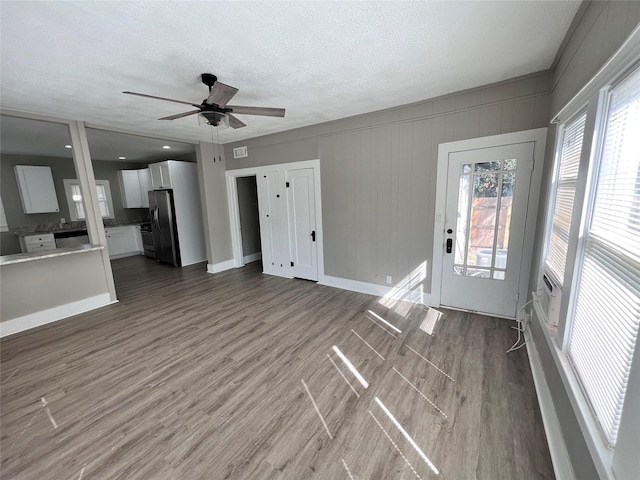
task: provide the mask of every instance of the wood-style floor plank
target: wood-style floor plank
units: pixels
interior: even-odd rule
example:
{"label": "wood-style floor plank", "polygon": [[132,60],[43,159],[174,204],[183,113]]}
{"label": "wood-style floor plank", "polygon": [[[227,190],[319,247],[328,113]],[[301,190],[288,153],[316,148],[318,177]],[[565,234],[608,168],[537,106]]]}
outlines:
{"label": "wood-style floor plank", "polygon": [[515,337],[508,321],[446,310],[431,335],[418,328],[426,313],[422,306],[335,289],[310,282],[262,275],[259,263],[210,276],[201,264],[180,269],[160,265],[141,256],[113,261],[119,303],[1,340],[0,477],[22,479],[296,479],[552,479],[553,472],[525,350],[505,354]]}

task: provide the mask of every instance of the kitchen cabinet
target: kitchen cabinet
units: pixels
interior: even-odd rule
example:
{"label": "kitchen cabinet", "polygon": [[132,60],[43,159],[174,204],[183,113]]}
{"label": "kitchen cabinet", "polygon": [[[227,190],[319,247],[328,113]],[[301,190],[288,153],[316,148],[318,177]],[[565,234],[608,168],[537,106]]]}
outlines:
{"label": "kitchen cabinet", "polygon": [[124,208],[149,208],[148,200],[149,180],[149,169],[140,169],[138,170],[122,170],[118,171],[118,175]]}
{"label": "kitchen cabinet", "polygon": [[140,187],[142,194],[142,204],[143,208],[149,208],[149,202],[148,191],[151,190],[150,179],[150,170],[147,168],[139,170],[138,169]]}
{"label": "kitchen cabinet", "polygon": [[139,242],[140,244],[139,235],[140,237],[139,229],[132,225],[127,226],[105,227],[105,234],[110,258],[118,258],[140,254]]}
{"label": "kitchen cabinet", "polygon": [[15,165],[14,168],[23,209],[26,214],[59,212],[59,206],[52,175],[51,168],[47,166]]}
{"label": "kitchen cabinet", "polygon": [[49,233],[45,234],[37,234],[20,237],[20,244],[23,253],[40,252],[42,251],[55,250],[56,246],[55,238],[53,233]]}
{"label": "kitchen cabinet", "polygon": [[149,165],[150,174],[151,178],[152,189],[167,189],[172,188],[171,175],[171,162],[176,163],[172,161],[165,161],[163,162],[155,163]]}

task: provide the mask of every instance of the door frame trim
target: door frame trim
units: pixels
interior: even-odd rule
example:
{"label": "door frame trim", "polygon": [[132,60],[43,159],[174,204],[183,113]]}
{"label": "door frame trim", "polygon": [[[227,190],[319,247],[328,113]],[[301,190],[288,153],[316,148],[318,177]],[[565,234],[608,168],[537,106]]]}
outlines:
{"label": "door frame trim", "polygon": [[521,258],[518,293],[519,297],[516,307],[516,313],[527,300],[527,292],[533,257],[533,251],[542,176],[544,165],[547,127],[535,129],[439,144],[438,149],[436,193],[433,245],[431,287],[431,301],[436,306],[441,306],[441,294],[442,266],[444,246],[444,221],[446,201],[448,168],[449,155],[454,152],[501,146],[520,143],[534,143],[534,166],[531,177],[526,215],[522,257]]}
{"label": "door frame trim", "polygon": [[[320,159],[301,161],[230,170],[225,171],[227,187],[227,194],[233,255],[233,266],[238,268],[245,265],[243,257],[242,242],[240,227],[239,209],[236,178],[257,175],[266,172],[277,170],[281,171],[286,175],[286,171],[307,168],[313,168],[314,174],[315,206],[317,249],[318,279],[324,278],[323,232],[322,221],[322,212],[320,166]],[[289,225],[289,210],[287,204],[287,225]],[[287,278],[294,278],[290,274]]]}

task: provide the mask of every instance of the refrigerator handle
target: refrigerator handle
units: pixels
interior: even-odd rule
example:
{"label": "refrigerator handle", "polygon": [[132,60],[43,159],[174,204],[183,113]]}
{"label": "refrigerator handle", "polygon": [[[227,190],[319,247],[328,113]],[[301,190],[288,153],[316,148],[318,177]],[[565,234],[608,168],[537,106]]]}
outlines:
{"label": "refrigerator handle", "polygon": [[154,209],[154,218],[158,231],[162,231],[161,230],[159,219],[159,209],[157,205]]}

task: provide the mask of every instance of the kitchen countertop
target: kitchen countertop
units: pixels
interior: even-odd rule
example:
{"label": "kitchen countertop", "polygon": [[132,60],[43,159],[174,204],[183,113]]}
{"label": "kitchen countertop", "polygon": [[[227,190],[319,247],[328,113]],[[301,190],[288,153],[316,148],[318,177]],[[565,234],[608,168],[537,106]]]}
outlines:
{"label": "kitchen countertop", "polygon": [[[86,222],[70,222],[72,223],[58,224],[33,225],[11,228],[10,231],[19,237],[42,234],[67,232],[82,231],[87,231]],[[105,228],[123,226],[149,224],[151,220],[147,219],[137,219],[133,220],[123,219],[115,219],[111,220],[103,221]]]}
{"label": "kitchen countertop", "polygon": [[104,249],[106,247],[99,245],[83,245],[74,247],[60,248],[43,252],[39,252],[23,253],[4,256],[0,256],[0,266],[2,266],[31,261],[62,256],[82,253]]}

